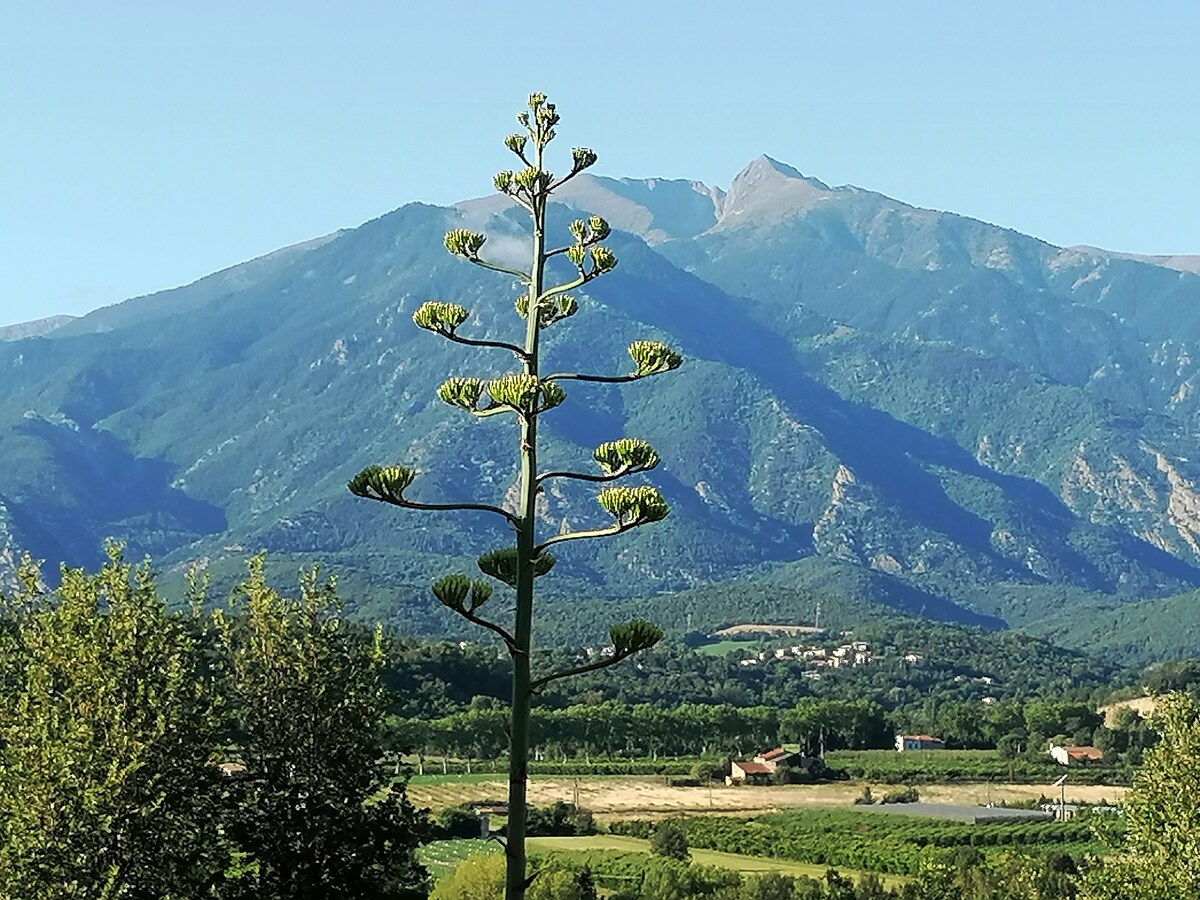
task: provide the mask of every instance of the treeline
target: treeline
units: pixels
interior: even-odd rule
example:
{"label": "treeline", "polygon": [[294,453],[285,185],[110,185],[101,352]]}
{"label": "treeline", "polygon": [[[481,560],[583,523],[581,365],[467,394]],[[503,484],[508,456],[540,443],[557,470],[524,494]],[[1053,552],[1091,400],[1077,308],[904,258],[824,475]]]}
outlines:
{"label": "treeline", "polygon": [[[556,709],[534,708],[531,738],[535,760],[610,758],[705,757],[728,755],[741,758],[784,741],[814,744],[823,741],[826,747],[855,749],[886,746],[892,741],[885,713],[876,703],[860,701],[810,701],[790,709],[694,704],[665,709],[646,703],[629,706],[614,701]],[[506,750],[506,711],[495,705],[480,702],[468,710],[432,720],[391,718],[387,722],[394,748],[410,747],[422,755],[478,760],[496,759]]]}
{"label": "treeline", "polygon": [[[804,665],[792,660],[768,660],[758,665],[740,665],[740,655],[715,656],[697,652],[682,644],[667,645],[641,655],[635,663],[551,684],[539,697],[539,706],[553,708],[612,701],[632,706],[644,703],[666,708],[686,704],[791,707],[802,699],[853,700],[869,696],[888,711],[902,714],[956,701],[1004,700],[1039,696],[1075,700],[1096,707],[1111,694],[1114,685],[1127,681],[1085,656],[1019,635],[986,633],[958,627],[926,624],[919,628],[903,620],[891,620],[856,629],[854,638],[868,641],[878,658],[867,665],[825,671],[819,680],[803,677]],[[397,638],[389,643],[387,677],[396,699],[395,714],[408,718],[437,718],[466,708],[476,696],[507,700],[508,663],[498,647],[487,642],[456,644]],[[588,659],[585,649],[559,649],[547,660],[547,667],[562,668]],[[911,652],[923,657],[919,663],[907,663],[902,656]],[[779,645],[779,640],[758,642],[764,649]],[[758,649],[755,642],[745,642],[746,650]],[[811,643],[810,639],[795,638],[791,643]]]}
{"label": "treeline", "polygon": [[[661,757],[748,757],[782,743],[798,747],[805,756],[820,757],[828,751],[893,748],[895,733],[918,731],[942,735],[952,746],[1000,750],[1000,758],[988,762],[989,777],[1004,772],[1003,760],[1025,760],[1050,770],[1046,749],[1049,740],[1098,745],[1112,750],[1111,764],[1129,765],[1156,739],[1151,728],[1134,713],[1120,717],[1115,729],[1104,728],[1101,717],[1086,703],[1042,699],[1006,701],[989,705],[971,701],[929,702],[909,711],[891,712],[869,700],[825,700],[809,698],[787,708],[687,703],[665,708],[650,703],[626,704],[611,700],[558,708],[534,707],[532,737],[535,763],[599,758],[656,760]],[[499,759],[506,751],[506,712],[497,701],[479,697],[468,709],[433,719],[391,717],[387,720],[388,744],[395,750],[416,752],[421,763],[426,756],[474,761]],[[936,767],[939,754],[918,755]]]}

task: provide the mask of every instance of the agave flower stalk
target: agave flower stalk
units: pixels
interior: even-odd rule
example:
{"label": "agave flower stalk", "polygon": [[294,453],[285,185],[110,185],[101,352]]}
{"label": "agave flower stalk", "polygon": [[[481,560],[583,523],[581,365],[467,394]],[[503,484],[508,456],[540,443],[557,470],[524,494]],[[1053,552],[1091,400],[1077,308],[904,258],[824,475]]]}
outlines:
{"label": "agave flower stalk", "polygon": [[[518,119],[523,131],[508,136],[503,143],[520,160],[521,168],[502,171],[494,178],[495,189],[529,212],[532,228],[532,250],[529,271],[514,269],[485,259],[486,235],[460,228],[447,233],[443,242],[450,253],[480,267],[518,280],[526,289],[514,306],[525,325],[522,344],[471,338],[458,332],[471,318],[465,306],[442,301],[425,302],[413,315],[415,325],[456,343],[511,351],[521,370],[490,379],[454,377],[442,384],[436,395],[446,403],[481,418],[511,413],[517,421],[518,495],[515,511],[485,503],[428,503],[405,496],[418,472],[402,465],[370,466],[350,480],[349,489],[358,496],[414,510],[483,510],[503,517],[516,536],[515,544],[482,554],[477,561],[480,571],[516,592],[512,627],[484,618],[480,611],[493,594],[491,584],[460,574],[448,575],[433,585],[434,596],[450,611],[498,635],[513,660],[510,723],[509,815],[506,841],[506,900],[521,900],[536,873],[528,873],[525,846],[531,706],[537,691],[554,681],[614,665],[661,640],[662,631],[651,623],[637,620],[610,628],[611,653],[579,666],[534,676],[532,637],[535,579],[549,572],[556,560],[546,550],[556,543],[614,535],[666,518],[670,509],[658,490],[648,485],[606,487],[596,498],[612,521],[606,526],[549,536],[539,542],[535,509],[536,495],[545,481],[558,478],[604,483],[655,468],[659,454],[644,440],[627,437],[601,444],[594,452],[599,474],[559,470],[538,471],[538,419],[565,401],[565,393],[559,382],[576,380],[606,383],[626,383],[679,368],[683,359],[674,349],[654,340],[635,341],[628,347],[633,369],[625,374],[598,375],[569,372],[541,375],[540,332],[578,313],[578,302],[571,292],[615,269],[618,259],[604,243],[612,231],[600,215],[577,220],[568,225],[569,243],[548,250],[545,217],[552,193],[596,162],[596,154],[588,148],[573,148],[568,173],[558,179],[544,167],[545,155],[561,117],[543,94],[534,93]],[[575,275],[556,285],[547,283],[547,261],[562,256],[575,268]]]}

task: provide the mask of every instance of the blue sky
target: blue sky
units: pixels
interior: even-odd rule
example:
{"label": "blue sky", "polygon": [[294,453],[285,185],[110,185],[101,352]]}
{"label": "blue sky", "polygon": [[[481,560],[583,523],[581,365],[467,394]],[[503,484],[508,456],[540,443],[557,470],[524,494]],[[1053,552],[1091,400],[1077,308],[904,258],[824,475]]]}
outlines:
{"label": "blue sky", "polygon": [[828,182],[858,184],[919,205],[954,210],[1064,244],[1084,243],[1134,252],[1200,253],[1200,52],[1200,5],[1191,0],[1151,2],[785,3],[492,3],[342,2],[58,2],[9,4],[0,36],[0,80],[6,95],[0,141],[0,324],[91,308],[182,283],[287,244],[360,223],[413,199],[442,204],[487,192],[493,171],[509,164],[500,142],[530,89],[549,92],[564,116],[560,144],[593,146],[600,154],[598,174],[692,178],[724,186],[751,159],[764,152]]}

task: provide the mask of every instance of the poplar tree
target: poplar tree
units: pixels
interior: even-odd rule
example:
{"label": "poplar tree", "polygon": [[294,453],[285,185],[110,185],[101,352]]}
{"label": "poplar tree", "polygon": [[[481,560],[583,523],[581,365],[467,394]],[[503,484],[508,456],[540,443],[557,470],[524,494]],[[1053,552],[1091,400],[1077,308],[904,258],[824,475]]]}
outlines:
{"label": "poplar tree", "polygon": [[[657,489],[648,485],[603,487],[595,499],[612,521],[593,529],[539,536],[534,506],[541,487],[552,479],[572,479],[603,484],[653,469],[660,461],[655,449],[639,438],[623,437],[595,447],[596,473],[538,468],[538,426],[540,417],[565,401],[564,382],[580,381],[616,384],[630,382],[678,368],[683,360],[675,350],[658,341],[638,340],[628,346],[632,369],[624,374],[541,373],[541,331],[576,314],[580,305],[573,293],[617,267],[617,256],[603,243],[611,232],[607,221],[596,215],[571,221],[562,246],[549,245],[546,230],[547,209],[554,192],[594,164],[598,156],[588,148],[572,148],[569,170],[559,178],[546,169],[546,152],[561,118],[544,94],[534,92],[517,118],[522,129],[503,140],[521,166],[495,175],[494,187],[530,214],[532,246],[529,269],[519,270],[484,257],[485,235],[462,228],[448,231],[443,242],[452,255],[520,282],[524,289],[514,304],[525,324],[522,344],[472,338],[458,331],[471,318],[469,310],[455,302],[427,301],[412,315],[416,326],[466,346],[507,350],[517,359],[519,370],[496,378],[452,377],[436,391],[442,401],[480,419],[511,414],[517,425],[518,494],[515,509],[486,503],[434,503],[412,500],[405,495],[418,473],[405,465],[369,466],[349,481],[349,491],[358,496],[415,510],[472,510],[493,513],[515,532],[515,544],[484,552],[477,560],[481,573],[515,590],[515,612],[511,623],[485,617],[481,610],[493,594],[492,584],[461,574],[447,575],[432,586],[437,600],[462,618],[499,636],[512,659],[512,688],[509,730],[509,815],[506,842],[506,900],[522,899],[533,876],[526,873],[525,833],[531,703],[536,692],[555,680],[614,665],[661,640],[661,629],[640,619],[610,628],[611,648],[588,663],[547,674],[535,671],[532,641],[535,579],[548,573],[556,562],[549,549],[559,543],[615,535],[666,518],[669,507]],[[555,283],[550,270],[564,263],[568,276]]]}

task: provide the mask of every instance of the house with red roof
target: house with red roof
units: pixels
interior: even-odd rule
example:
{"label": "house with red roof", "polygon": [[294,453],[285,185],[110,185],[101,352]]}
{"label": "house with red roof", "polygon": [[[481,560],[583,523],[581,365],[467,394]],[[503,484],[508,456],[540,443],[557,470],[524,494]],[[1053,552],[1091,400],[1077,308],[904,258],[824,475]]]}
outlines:
{"label": "house with red roof", "polygon": [[1077,766],[1095,763],[1102,761],[1104,757],[1103,751],[1093,746],[1061,746],[1050,744],[1049,753],[1055,761],[1064,766]]}
{"label": "house with red roof", "polygon": [[799,761],[798,755],[782,748],[775,748],[756,754],[750,761],[736,761],[731,764],[731,772],[726,783],[760,783],[767,780],[782,767],[788,767]]}
{"label": "house with red roof", "polygon": [[945,750],[945,742],[939,738],[926,734],[916,734],[912,735],[897,735],[895,739],[895,747],[898,752],[921,750]]}

